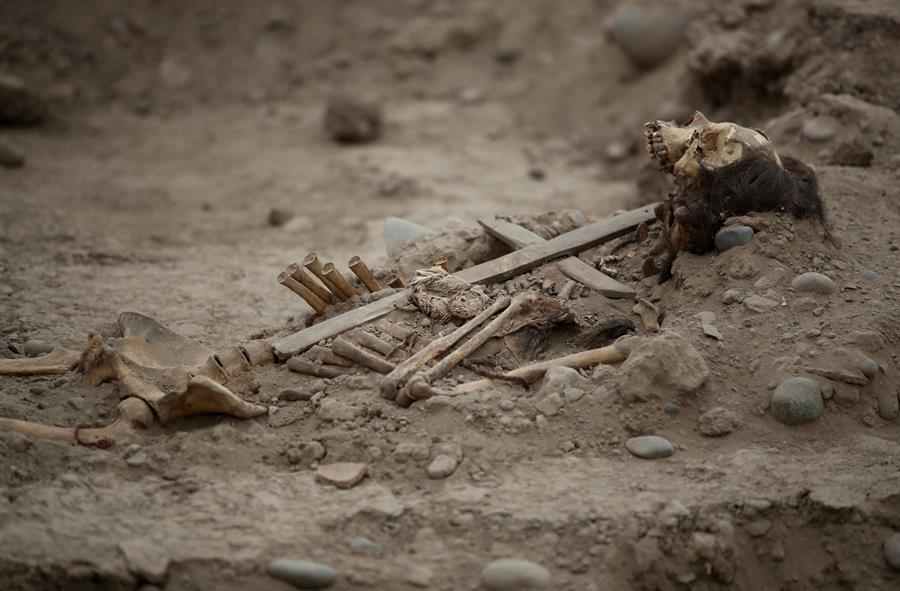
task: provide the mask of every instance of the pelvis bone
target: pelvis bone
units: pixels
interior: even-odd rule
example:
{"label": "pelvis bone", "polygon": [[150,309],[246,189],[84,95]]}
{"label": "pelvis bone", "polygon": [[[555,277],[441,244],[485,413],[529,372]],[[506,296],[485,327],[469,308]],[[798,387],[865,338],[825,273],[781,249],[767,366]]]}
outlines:
{"label": "pelvis bone", "polygon": [[696,112],[690,122],[684,126],[662,121],[652,121],[645,124],[645,134],[648,153],[664,171],[675,176],[676,192],[658,207],[657,216],[665,225],[664,238],[668,247],[668,258],[661,266],[664,276],[668,275],[675,254],[681,250],[702,253],[713,249],[715,235],[727,218],[755,212],[782,211],[800,218],[811,217],[824,221],[825,213],[815,173],[809,166],[794,158],[780,155],[763,132],[727,122],[719,123],[710,122],[702,113]]}
{"label": "pelvis bone", "polygon": [[252,341],[219,355],[206,347],[166,328],[150,317],[134,313],[124,313],[119,318],[120,337],[107,343],[98,335],[91,335],[79,363],[84,385],[97,386],[108,381],[117,381],[122,401],[119,405],[120,416],[111,426],[98,428],[65,428],[0,418],[0,430],[17,431],[27,435],[51,439],[66,439],[85,444],[106,447],[114,443],[129,442],[137,438],[134,429],[146,427],[153,423],[154,416],[164,425],[175,419],[198,414],[227,414],[241,418],[258,416],[268,411],[265,406],[246,401],[224,386],[234,376],[247,371],[253,366],[272,361],[272,350],[265,341]]}

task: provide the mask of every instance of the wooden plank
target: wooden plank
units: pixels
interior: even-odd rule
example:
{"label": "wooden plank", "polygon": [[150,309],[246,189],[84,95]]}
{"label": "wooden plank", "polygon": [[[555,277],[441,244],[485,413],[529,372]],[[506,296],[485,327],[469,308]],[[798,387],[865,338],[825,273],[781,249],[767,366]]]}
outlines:
{"label": "wooden plank", "polygon": [[[655,219],[653,204],[604,219],[543,242],[529,245],[496,259],[459,271],[456,275],[474,284],[506,280],[525,272],[561,255],[575,254],[627,233],[637,227],[641,222]],[[279,339],[272,344],[278,358],[284,359],[305,350],[324,339],[336,336],[346,331],[388,314],[408,297],[408,290],[404,290]]]}
{"label": "wooden plank", "polygon": [[[603,273],[578,258],[573,256],[560,261],[556,264],[566,276],[579,282],[610,298],[632,298],[636,295],[634,290]],[[505,243],[515,248],[520,248],[533,244],[545,243],[545,239],[521,226],[506,221],[495,219],[483,219],[478,222],[488,232]]]}

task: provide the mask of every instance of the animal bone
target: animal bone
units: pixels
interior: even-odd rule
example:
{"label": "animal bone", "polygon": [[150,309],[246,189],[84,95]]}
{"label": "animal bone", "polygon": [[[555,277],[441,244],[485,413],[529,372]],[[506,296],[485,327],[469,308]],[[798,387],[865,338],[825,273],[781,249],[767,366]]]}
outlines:
{"label": "animal bone", "polygon": [[7,359],[0,359],[0,375],[17,376],[50,375],[66,373],[72,370],[78,363],[81,353],[61,347],[57,347],[48,354],[33,358]]}
{"label": "animal bone", "polygon": [[364,330],[358,329],[350,332],[350,337],[353,342],[377,352],[387,357],[394,351],[394,346],[373,334]]}
{"label": "animal bone", "polygon": [[334,295],[314,279],[297,263],[292,263],[286,269],[287,273],[294,279],[300,282],[316,295],[320,299],[327,304],[335,303]]}
{"label": "animal bone", "polygon": [[[541,379],[548,370],[554,367],[567,367],[578,369],[592,366],[600,363],[607,364],[614,364],[624,361],[628,356],[628,350],[622,345],[616,343],[601,348],[584,351],[568,355],[555,359],[533,363],[505,373],[499,377],[503,380],[517,380],[531,383]],[[499,379],[482,379],[459,385],[450,392],[454,394],[462,394],[478,391],[497,383]]]}
{"label": "animal bone", "polygon": [[398,404],[404,406],[413,401],[429,397],[435,393],[430,384],[444,376],[495,335],[509,334],[529,325],[545,329],[560,321],[571,319],[571,311],[559,300],[541,295],[528,293],[514,297],[507,308],[489,323],[477,332],[467,341],[431,368],[420,372],[410,378],[408,386],[398,397]]}
{"label": "animal bone", "polygon": [[348,263],[348,266],[352,272],[356,275],[371,293],[375,293],[381,291],[383,288],[374,277],[365,263],[361,259],[359,256],[353,256]]}
{"label": "animal bone", "polygon": [[660,329],[659,320],[660,316],[658,308],[646,299],[637,299],[632,311],[636,314],[640,316],[644,328],[650,332],[658,332]]}
{"label": "animal bone", "polygon": [[315,364],[296,356],[289,359],[286,364],[289,370],[299,373],[324,378],[333,378],[350,373],[350,370]]}
{"label": "animal bone", "polygon": [[149,427],[154,421],[153,413],[148,405],[140,399],[131,397],[121,401],[118,406],[119,416],[111,425],[98,428],[84,427],[66,428],[0,417],[0,431],[17,432],[30,437],[60,441],[70,441],[84,445],[106,448],[118,443],[130,443],[141,440],[135,429]]}
{"label": "animal bone", "polygon": [[369,368],[379,373],[387,374],[395,369],[395,365],[380,357],[367,352],[358,346],[345,339],[337,338],[332,342],[332,350],[337,354],[359,364]]}
{"label": "animal bone", "polygon": [[294,278],[286,272],[280,272],[277,278],[278,283],[290,289],[303,298],[316,312],[323,312],[327,306],[326,302],[321,299],[311,290],[302,283]]}
{"label": "animal bone", "polygon": [[433,260],[432,266],[439,267],[445,272],[449,272],[449,263],[447,257],[441,256]]}
{"label": "animal bone", "polygon": [[321,363],[335,365],[345,367],[353,367],[354,363],[348,359],[345,358],[338,355],[329,349],[316,345],[311,347],[307,353],[308,357],[314,360],[320,361]]}
{"label": "animal bone", "polygon": [[381,380],[379,387],[382,397],[389,400],[395,400],[400,389],[414,373],[428,362],[451,348],[459,341],[489,318],[510,305],[511,299],[505,296],[498,299],[479,314],[450,333],[434,340],[419,351],[402,362],[392,371]]}
{"label": "animal bone", "polygon": [[329,262],[322,267],[322,272],[324,276],[343,292],[347,299],[357,296],[359,293],[336,268],[334,264]]}
{"label": "animal bone", "polygon": [[339,301],[344,301],[348,299],[340,288],[335,285],[324,275],[322,263],[319,260],[316,252],[309,252],[301,264],[312,272],[333,295]]}
{"label": "animal bone", "polygon": [[415,333],[414,329],[392,322],[385,320],[377,322],[376,326],[380,331],[396,339],[403,341],[407,340],[411,335]]}
{"label": "animal bone", "polygon": [[662,121],[652,121],[645,124],[647,149],[651,159],[657,160],[663,170],[675,177],[677,191],[657,211],[657,218],[664,223],[664,238],[669,249],[668,257],[662,266],[667,277],[677,251],[686,250],[699,254],[713,249],[715,234],[726,218],[762,211],[786,211],[799,218],[812,217],[824,222],[825,214],[815,173],[811,168],[796,159],[779,155],[763,132],[742,127],[732,123],[712,123],[698,111],[685,127]]}
{"label": "animal bone", "polygon": [[572,292],[576,286],[577,282],[573,280],[568,280],[559,293],[558,297],[563,300],[570,300]]}
{"label": "animal bone", "polygon": [[404,288],[407,286],[402,279],[395,273],[389,275],[385,280],[386,284],[390,287],[398,289]]}

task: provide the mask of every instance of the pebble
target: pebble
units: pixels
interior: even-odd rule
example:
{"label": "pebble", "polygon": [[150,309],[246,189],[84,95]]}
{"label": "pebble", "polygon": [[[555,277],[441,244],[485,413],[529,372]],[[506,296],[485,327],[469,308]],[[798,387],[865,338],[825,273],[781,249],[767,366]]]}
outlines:
{"label": "pebble", "polygon": [[657,459],[671,456],[674,452],[674,446],[665,438],[653,435],[641,436],[628,439],[625,444],[626,449],[634,455],[643,459]]}
{"label": "pebble", "polygon": [[435,232],[428,228],[401,218],[393,217],[389,217],[385,219],[383,230],[389,256],[393,256],[402,247],[420,237],[433,234]]}
{"label": "pebble", "polygon": [[873,359],[869,358],[864,358],[858,363],[858,367],[861,372],[869,379],[873,379],[876,375],[878,370],[878,364]]}
{"label": "pebble", "polygon": [[879,393],[877,403],[879,416],[886,420],[895,420],[900,414],[900,402],[896,393],[889,390]]}
{"label": "pebble", "polygon": [[486,591],[524,591],[532,589],[543,589],[549,587],[551,578],[548,570],[542,566],[530,561],[518,559],[499,559],[491,562],[483,570],[480,577],[480,584]]}
{"label": "pebble", "polygon": [[82,410],[86,400],[82,397],[74,397],[70,398],[68,402],[73,409],[77,410]]}
{"label": "pebble", "polygon": [[58,343],[33,340],[27,340],[24,345],[24,354],[28,357],[37,357],[52,352],[58,345]]}
{"label": "pebble", "polygon": [[778,306],[778,302],[758,295],[751,295],[744,299],[743,303],[746,308],[751,311],[761,313],[772,309]]}
{"label": "pebble", "polygon": [[699,430],[702,435],[709,437],[718,437],[730,433],[741,424],[740,418],[733,412],[723,407],[715,407],[704,413],[699,418]]}
{"label": "pebble", "polygon": [[606,158],[611,162],[618,162],[623,160],[629,155],[629,145],[620,141],[613,141],[606,145],[605,152]]}
{"label": "pebble", "polygon": [[319,466],[316,473],[316,477],[319,482],[327,484],[331,484],[342,489],[347,489],[351,488],[360,482],[365,476],[368,470],[367,464],[362,463],[341,462],[330,464]]}
{"label": "pebble", "polygon": [[866,279],[871,281],[876,279],[878,275],[875,271],[869,270],[865,270],[862,272],[862,276]]}
{"label": "pebble", "polygon": [[381,556],[383,553],[383,546],[380,544],[365,537],[356,537],[350,540],[350,547],[354,553],[375,556]]}
{"label": "pebble", "polygon": [[815,142],[823,142],[832,138],[837,132],[839,125],[838,121],[831,117],[815,117],[804,122],[802,131],[805,138],[810,141]]}
{"label": "pebble", "polygon": [[742,295],[740,290],[733,288],[729,288],[723,293],[722,298],[722,303],[726,305],[742,301]]}
{"label": "pebble", "polygon": [[561,396],[558,393],[554,392],[542,398],[539,402],[535,404],[535,408],[541,413],[547,416],[553,416],[557,415],[564,405],[565,403]]}
{"label": "pebble", "polygon": [[481,88],[475,87],[468,87],[458,90],[457,97],[461,104],[470,105],[478,104],[482,102],[484,98],[484,92]]}
{"label": "pebble", "polygon": [[563,396],[565,402],[574,402],[580,399],[585,395],[585,391],[583,389],[572,387],[568,387],[564,389]]}
{"label": "pebble", "polygon": [[662,406],[662,410],[667,414],[676,414],[681,411],[681,407],[677,404],[671,402],[667,402]]}
{"label": "pebble", "polygon": [[269,211],[267,219],[269,225],[275,227],[279,227],[288,223],[295,215],[293,211],[284,208],[272,207]]}
{"label": "pebble", "polygon": [[829,295],[835,291],[835,287],[834,283],[830,278],[823,274],[815,272],[807,272],[799,275],[792,280],[791,285],[796,291],[816,293],[824,295]]}
{"label": "pebble", "polygon": [[0,140],[0,166],[7,168],[21,168],[25,163],[25,159],[21,152],[14,146],[7,142]]}
{"label": "pebble", "polygon": [[734,225],[725,227],[718,231],[715,237],[715,245],[718,250],[723,252],[733,247],[745,245],[750,242],[754,234],[754,230],[751,227],[743,225]]}
{"label": "pebble", "polygon": [[286,389],[279,392],[277,399],[283,402],[307,401],[312,397],[313,393],[312,391],[307,391],[307,392],[295,389]]}
{"label": "pebble", "polygon": [[900,533],[895,533],[885,539],[883,546],[884,555],[887,563],[893,570],[900,571]]}
{"label": "pebble", "polygon": [[723,336],[716,327],[710,324],[702,324],[702,329],[705,336],[718,340],[722,340]]}
{"label": "pebble", "polygon": [[632,60],[642,67],[650,68],[662,62],[676,52],[679,47],[689,16],[689,9],[684,6],[673,7],[669,6],[648,7],[630,3],[621,3],[612,13],[609,20],[609,32],[612,39],[628,56]]}
{"label": "pebble", "polygon": [[154,583],[164,584],[170,562],[170,557],[165,551],[164,547],[148,539],[138,538],[119,543],[119,548],[125,557],[126,563],[129,571],[141,579]]}
{"label": "pebble", "polygon": [[716,319],[715,313],[708,311],[702,311],[695,314],[702,324],[711,324],[715,323]]}
{"label": "pebble", "polygon": [[510,411],[514,409],[515,405],[514,401],[508,399],[504,399],[499,402],[499,409],[506,411]]}
{"label": "pebble", "polygon": [[147,463],[148,459],[146,452],[142,451],[138,451],[130,456],[126,460],[126,464],[130,467],[142,467]]}
{"label": "pebble", "polygon": [[288,583],[299,589],[325,589],[330,587],[336,582],[337,573],[332,567],[323,564],[299,560],[285,559],[277,559],[270,562],[267,569],[270,576]]}
{"label": "pebble", "polygon": [[444,454],[439,454],[431,462],[426,469],[427,476],[432,479],[445,479],[454,473],[458,465],[457,458]]}
{"label": "pebble", "polygon": [[795,377],[784,381],[773,391],[772,402],[772,411],[775,418],[781,423],[792,426],[814,421],[823,413],[824,405],[820,388],[817,383],[806,378]]}

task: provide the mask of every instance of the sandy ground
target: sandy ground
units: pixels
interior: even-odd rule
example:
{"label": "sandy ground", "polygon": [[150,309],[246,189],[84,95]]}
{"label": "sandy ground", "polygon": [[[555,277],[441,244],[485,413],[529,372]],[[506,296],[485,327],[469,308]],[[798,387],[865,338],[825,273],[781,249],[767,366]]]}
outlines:
{"label": "sandy ground", "polygon": [[[765,127],[777,145],[816,164],[836,241],[828,241],[817,224],[768,213],[750,245],[718,254],[680,256],[671,281],[658,289],[639,280],[645,245],[611,243],[582,255],[592,264],[618,247],[620,277],[665,309],[664,337],[701,356],[709,375],[699,389],[677,367],[650,378],[642,397],[629,396],[628,381],[654,371],[638,365],[585,374],[587,395],[554,414],[541,411],[539,387],[504,386],[461,398],[436,398],[404,410],[378,397],[371,372],[325,382],[269,366],[253,371],[244,394],[279,411],[253,420],[201,416],[150,429],[143,447],[99,450],[0,433],[0,587],[12,589],[136,589],[151,582],[163,589],[289,589],[265,573],[269,560],[282,557],[323,562],[339,571],[336,589],[477,589],[480,570],[494,558],[524,558],[550,569],[553,589],[895,589],[900,575],[888,566],[883,543],[900,528],[900,428],[878,406],[897,393],[900,125],[895,81],[860,54],[893,55],[900,19],[889,3],[728,3],[699,17],[671,59],[649,71],[639,70],[602,32],[611,2],[538,2],[524,12],[518,3],[268,3],[253,12],[237,3],[139,5],[129,15],[105,3],[16,8],[0,34],[7,52],[2,65],[51,97],[52,119],[42,127],[3,129],[0,138],[15,144],[28,160],[22,169],[0,169],[0,340],[50,340],[75,349],[127,309],[141,312],[215,349],[302,327],[310,309],[274,280],[278,272],[313,249],[338,262],[359,253],[373,266],[391,268],[382,231],[384,217],[397,216],[452,234],[463,227],[484,243],[477,218],[582,211],[590,220],[661,198],[661,173],[649,170],[640,146],[642,120],[658,117],[666,103],[692,99],[714,117]],[[66,426],[109,423],[115,413],[116,385],[87,388],[71,375],[0,379],[0,415]],[[793,28],[790,66],[776,93],[753,77],[767,56],[745,51],[735,79],[760,95],[696,93],[703,84],[683,82],[705,39],[766,38],[774,23]],[[768,405],[775,385],[812,365],[846,371],[864,357],[877,361],[879,375],[863,388],[817,377],[829,398],[824,415],[813,424],[789,428],[774,420]],[[348,89],[380,100],[386,117],[383,138],[362,146],[336,146],[321,129],[327,94]],[[366,461],[370,475],[354,489],[338,490],[315,482],[315,466],[334,461]],[[676,444],[673,457],[651,462],[632,457],[622,445],[628,436],[658,434]],[[630,304],[593,294],[572,302],[582,324],[613,314],[632,318]],[[839,291],[809,302],[789,287],[792,277],[807,270],[829,274]],[[740,419],[732,433],[712,438],[700,434],[703,412],[724,405]],[[838,132],[825,142],[809,142],[802,127],[815,116],[835,118]],[[122,545],[137,544],[145,561],[168,561],[161,581],[127,561]],[[462,458],[450,478],[430,479],[425,466],[444,451]],[[868,166],[846,166],[844,140],[859,137],[873,154]],[[695,314],[713,311],[723,341],[704,337]],[[318,393],[313,401],[275,402],[285,387]],[[739,300],[761,294],[779,305],[757,314]],[[272,207],[295,214],[283,227],[267,223]],[[560,273],[550,264],[532,275],[562,285]],[[822,77],[830,59],[847,69],[842,77]],[[522,55],[510,66],[495,57],[511,47]],[[572,351],[572,342],[558,338],[549,353]],[[448,325],[418,325],[430,337]],[[418,318],[406,312],[396,318],[417,326]]]}

